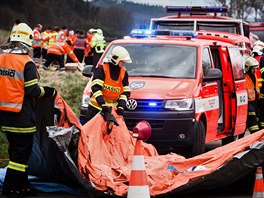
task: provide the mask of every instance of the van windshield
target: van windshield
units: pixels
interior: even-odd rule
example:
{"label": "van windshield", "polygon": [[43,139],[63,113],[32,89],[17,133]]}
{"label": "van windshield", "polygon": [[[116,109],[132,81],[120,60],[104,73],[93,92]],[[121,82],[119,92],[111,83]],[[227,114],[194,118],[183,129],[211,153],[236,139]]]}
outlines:
{"label": "van windshield", "polygon": [[[196,47],[190,46],[169,45],[163,44],[122,44],[128,51],[132,60],[131,64],[126,63],[125,66],[128,72],[129,76],[146,76],[157,77],[180,78],[195,78],[196,74]],[[116,45],[112,45],[105,57],[106,57],[108,57],[112,49]],[[103,60],[107,63],[107,58]]]}

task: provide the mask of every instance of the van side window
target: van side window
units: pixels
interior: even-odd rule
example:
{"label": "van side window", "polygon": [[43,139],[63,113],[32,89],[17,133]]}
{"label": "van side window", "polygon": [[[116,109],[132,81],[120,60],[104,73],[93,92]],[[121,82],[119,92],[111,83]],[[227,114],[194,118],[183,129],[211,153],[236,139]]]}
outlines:
{"label": "van side window", "polygon": [[208,48],[204,48],[202,54],[202,62],[203,74],[205,77],[210,69],[211,67],[212,69],[212,65],[210,57],[209,50]]}
{"label": "van side window", "polygon": [[228,48],[231,64],[232,68],[233,76],[235,80],[239,80],[244,78],[244,69],[243,71],[244,65],[244,59],[238,48]]}

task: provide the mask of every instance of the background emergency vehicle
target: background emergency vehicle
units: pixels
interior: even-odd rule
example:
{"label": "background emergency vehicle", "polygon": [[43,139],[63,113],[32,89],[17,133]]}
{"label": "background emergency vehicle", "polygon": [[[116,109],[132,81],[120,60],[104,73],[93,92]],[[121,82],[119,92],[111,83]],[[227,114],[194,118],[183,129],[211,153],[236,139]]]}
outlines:
{"label": "background emergency vehicle", "polygon": [[[235,36],[231,34],[226,33],[199,35],[195,32],[189,32],[156,30],[134,30],[131,35],[135,38],[116,40],[110,43],[100,60],[98,66],[107,59],[113,47],[117,45],[121,45],[127,49],[132,59],[133,64],[126,64],[126,68],[128,72],[131,92],[131,96],[128,101],[125,111],[124,118],[128,128],[132,129],[138,121],[145,120],[149,122],[152,128],[152,135],[149,139],[148,142],[153,144],[160,152],[182,148],[185,156],[193,156],[204,152],[205,148],[205,144],[217,140],[223,140],[224,144],[234,140],[240,134],[244,133],[246,129],[247,105],[247,92],[243,69],[243,60],[240,47],[234,44],[236,39],[245,38],[240,35]],[[83,93],[83,104],[81,110],[81,123],[86,111],[89,99],[89,93],[91,82],[91,78]],[[83,74],[87,76],[91,75],[89,66],[83,69]]]}
{"label": "background emergency vehicle", "polygon": [[[246,22],[241,19],[237,19],[225,16],[224,16],[227,12],[227,7],[212,7],[208,6],[204,7],[198,6],[166,6],[167,13],[175,13],[176,15],[167,16],[156,18],[150,19],[150,23],[149,30],[175,30],[198,31],[207,31],[224,32],[244,36],[250,39],[250,23]],[[236,43],[244,50],[247,55],[249,55],[250,43],[241,42]]]}
{"label": "background emergency vehicle", "polygon": [[264,22],[254,22],[250,23],[250,32],[251,32],[256,35],[257,35],[258,39],[262,41],[264,41]]}

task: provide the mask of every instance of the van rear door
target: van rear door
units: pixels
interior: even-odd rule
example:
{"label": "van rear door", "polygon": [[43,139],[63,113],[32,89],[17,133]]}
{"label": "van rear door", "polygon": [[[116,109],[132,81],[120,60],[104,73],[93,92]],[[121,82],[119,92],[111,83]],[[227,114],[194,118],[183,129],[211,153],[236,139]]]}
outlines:
{"label": "van rear door", "polygon": [[245,129],[246,129],[247,109],[247,95],[246,82],[244,77],[244,73],[243,69],[244,65],[244,59],[239,49],[240,48],[232,47],[228,47],[229,59],[226,60],[230,61],[230,63],[232,74],[232,82],[230,82],[231,94],[231,104],[232,124],[232,129],[234,129],[234,135],[238,135],[239,134],[244,133]]}

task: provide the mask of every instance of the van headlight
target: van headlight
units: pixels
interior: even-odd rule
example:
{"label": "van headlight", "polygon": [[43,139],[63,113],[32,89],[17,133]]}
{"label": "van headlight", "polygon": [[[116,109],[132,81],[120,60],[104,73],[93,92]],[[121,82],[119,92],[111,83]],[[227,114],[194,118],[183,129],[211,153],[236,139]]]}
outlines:
{"label": "van headlight", "polygon": [[90,101],[90,96],[88,95],[83,95],[82,98],[82,106],[84,107],[88,107],[89,99]]}
{"label": "van headlight", "polygon": [[194,103],[193,99],[189,98],[185,99],[177,100],[167,100],[165,105],[165,109],[180,111],[189,110],[193,110],[194,108]]}

